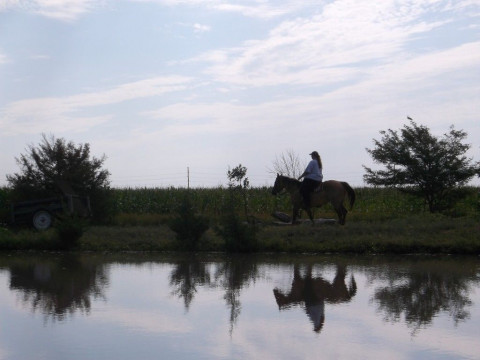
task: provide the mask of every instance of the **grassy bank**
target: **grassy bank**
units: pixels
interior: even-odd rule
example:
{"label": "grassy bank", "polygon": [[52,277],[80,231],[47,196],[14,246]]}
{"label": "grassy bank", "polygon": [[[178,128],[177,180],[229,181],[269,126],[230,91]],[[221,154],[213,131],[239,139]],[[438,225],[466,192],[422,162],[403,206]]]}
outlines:
{"label": "grassy bank", "polygon": [[[258,252],[279,252],[352,253],[433,253],[456,254],[480,254],[480,223],[472,218],[455,218],[425,214],[426,215],[376,221],[362,220],[352,221],[343,226],[336,224],[319,224],[312,226],[308,223],[296,226],[267,224],[260,226],[257,232]],[[81,239],[81,249],[86,250],[152,250],[161,251],[176,250],[177,244],[174,233],[164,226],[93,227]],[[203,237],[200,247],[201,251],[225,251],[223,239],[211,228]]]}
{"label": "grassy bank", "polygon": [[[357,199],[353,211],[349,212],[346,226],[321,224],[313,227],[308,224],[293,226],[275,226],[271,214],[274,210],[290,214],[291,208],[287,195],[272,196],[269,188],[254,188],[248,192],[248,205],[251,213],[260,223],[256,235],[258,252],[371,253],[425,253],[480,254],[480,197],[478,188],[468,188],[469,195],[445,215],[433,215],[426,213],[422,201],[392,189],[372,188],[356,188]],[[225,241],[214,229],[218,225],[227,192],[226,188],[206,189],[170,189],[113,189],[113,198],[112,221],[108,224],[89,226],[77,243],[75,250],[92,251],[174,251],[180,249],[176,235],[166,224],[174,216],[180,200],[188,192],[198,213],[210,219],[210,229],[202,236],[198,251],[225,251]],[[0,223],[0,250],[57,250],[63,247],[61,238],[55,228],[44,232],[37,232],[27,229],[12,229]],[[327,206],[314,212],[316,217],[337,218],[331,208]],[[3,192],[3,213],[8,213],[6,205],[8,198]]]}
{"label": "grassy bank", "polygon": [[[409,253],[480,254],[480,223],[472,218],[454,218],[437,215],[426,215],[420,216],[413,216],[395,219],[375,221],[362,220],[352,221],[343,226],[335,224],[318,224],[313,227],[309,224],[281,226],[270,224],[261,225],[257,232],[258,252],[321,253],[379,253],[402,254]],[[142,225],[140,226],[92,226],[84,233],[75,249],[83,251],[175,251],[180,249],[175,234],[165,225]],[[59,240],[54,229],[44,232],[20,231],[15,233],[4,229],[0,233],[0,248],[6,250],[55,250],[59,245]],[[226,251],[223,239],[211,228],[206,232],[201,241],[199,251]]]}

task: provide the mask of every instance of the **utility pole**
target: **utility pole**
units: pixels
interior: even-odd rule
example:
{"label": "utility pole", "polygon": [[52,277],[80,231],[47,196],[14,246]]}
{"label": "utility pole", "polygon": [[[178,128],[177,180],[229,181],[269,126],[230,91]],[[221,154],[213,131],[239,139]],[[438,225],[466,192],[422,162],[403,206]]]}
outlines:
{"label": "utility pole", "polygon": [[190,179],[189,171],[189,167],[187,167],[187,189],[189,189]]}

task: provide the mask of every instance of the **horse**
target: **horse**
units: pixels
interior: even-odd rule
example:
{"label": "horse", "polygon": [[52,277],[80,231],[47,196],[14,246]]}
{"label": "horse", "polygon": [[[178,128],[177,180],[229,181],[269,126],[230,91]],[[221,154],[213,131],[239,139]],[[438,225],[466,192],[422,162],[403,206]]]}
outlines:
{"label": "horse", "polygon": [[357,292],[357,287],[355,279],[352,273],[348,286],[346,280],[347,271],[345,266],[337,265],[336,274],[333,282],[328,281],[321,277],[313,277],[311,264],[307,267],[305,276],[302,276],[298,265],[294,265],[294,275],[290,291],[285,294],[276,287],[273,291],[277,304],[280,310],[292,307],[296,305],[304,306],[305,311],[313,324],[315,332],[320,332],[324,324],[325,318],[325,302],[334,304],[350,302]]}
{"label": "horse", "polygon": [[338,216],[338,221],[340,225],[344,225],[348,211],[343,205],[347,197],[350,199],[350,209],[352,209],[355,201],[355,192],[348,183],[335,180],[329,180],[322,183],[321,190],[313,192],[311,195],[310,202],[311,206],[307,207],[304,203],[304,199],[300,192],[301,183],[299,180],[278,174],[277,175],[271,194],[276,195],[284,189],[290,194],[291,201],[293,208],[292,225],[294,224],[299,210],[304,208],[313,224],[314,224],[313,215],[311,209],[313,207],[320,207],[329,202],[335,210]]}

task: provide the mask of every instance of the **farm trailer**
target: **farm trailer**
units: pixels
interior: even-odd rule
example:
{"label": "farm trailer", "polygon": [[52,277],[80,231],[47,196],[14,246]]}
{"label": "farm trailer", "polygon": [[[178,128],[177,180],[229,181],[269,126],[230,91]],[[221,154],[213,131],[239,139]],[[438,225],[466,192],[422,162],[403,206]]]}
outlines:
{"label": "farm trailer", "polygon": [[11,220],[13,225],[29,225],[38,230],[45,230],[51,227],[56,217],[60,214],[77,215],[81,217],[87,217],[91,215],[90,201],[89,197],[84,197],[69,194],[61,197],[55,197],[18,202],[11,204]]}

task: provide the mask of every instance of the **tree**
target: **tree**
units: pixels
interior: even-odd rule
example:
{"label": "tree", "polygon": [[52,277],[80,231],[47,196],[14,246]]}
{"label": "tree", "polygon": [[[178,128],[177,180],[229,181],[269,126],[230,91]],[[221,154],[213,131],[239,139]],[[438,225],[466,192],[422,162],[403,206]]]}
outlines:
{"label": "tree", "polygon": [[455,130],[452,124],[449,132],[445,134],[440,139],[432,135],[427,127],[418,125],[410,118],[410,124],[403,127],[399,133],[393,130],[381,131],[382,140],[374,140],[374,149],[366,149],[375,162],[383,164],[386,168],[382,170],[376,170],[363,166],[366,171],[363,179],[370,185],[398,186],[401,190],[424,198],[428,206],[430,212],[437,212],[452,206],[454,202],[461,198],[463,194],[459,187],[466,184],[476,175],[480,176],[480,163],[468,158],[465,154],[471,146],[462,142],[468,134],[461,130]]}
{"label": "tree", "polygon": [[56,138],[52,135],[48,137],[43,133],[41,143],[37,146],[29,145],[26,154],[22,154],[16,159],[21,171],[12,175],[7,175],[7,180],[13,191],[15,200],[25,200],[34,197],[57,195],[59,191],[58,186],[59,182],[68,183],[76,194],[83,196],[90,196],[94,210],[94,215],[104,216],[106,201],[105,191],[109,189],[109,172],[102,168],[106,157],[97,158],[90,155],[90,147],[88,143],[76,145],[72,142],[68,142],[62,138]]}
{"label": "tree", "polygon": [[296,178],[302,174],[305,167],[303,163],[300,160],[298,155],[293,150],[289,149],[277,156],[273,162],[273,169],[270,169],[270,172],[274,174],[281,174],[289,177]]}
{"label": "tree", "polygon": [[229,186],[230,192],[232,195],[235,191],[239,191],[241,195],[243,204],[244,212],[246,219],[248,220],[249,211],[248,210],[248,190],[250,187],[249,179],[246,176],[247,170],[248,169],[240,164],[238,166],[232,169],[227,171],[227,176],[229,180]]}
{"label": "tree", "polygon": [[[229,180],[228,189],[228,194],[225,200],[221,223],[221,227],[217,228],[217,232],[224,238],[227,252],[251,252],[257,250],[257,245],[256,232],[257,230],[255,221],[249,216],[248,203],[248,190],[250,187],[249,181],[246,175],[248,169],[240,164],[238,166],[228,171],[227,176]],[[247,222],[241,220],[236,211],[238,203],[242,204]]]}

